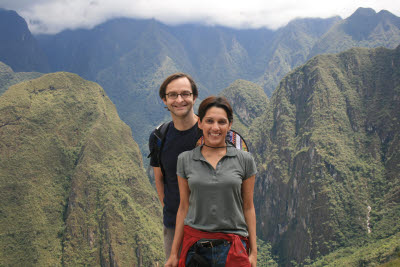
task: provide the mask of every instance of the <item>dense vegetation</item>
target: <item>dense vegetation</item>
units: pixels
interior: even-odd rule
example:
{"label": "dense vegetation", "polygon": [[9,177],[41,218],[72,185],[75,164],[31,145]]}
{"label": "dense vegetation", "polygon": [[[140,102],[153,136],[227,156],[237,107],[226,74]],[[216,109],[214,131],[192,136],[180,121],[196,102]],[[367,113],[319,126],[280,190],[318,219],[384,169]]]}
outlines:
{"label": "dense vegetation", "polygon": [[[384,261],[399,252],[399,241],[394,236],[399,234],[400,196],[400,182],[398,171],[400,160],[399,147],[400,117],[400,46],[396,50],[380,49],[355,49],[336,55],[317,56],[283,79],[273,96],[265,114],[251,128],[253,147],[261,170],[257,180],[255,197],[257,209],[259,237],[272,242],[273,252],[279,254],[279,263],[311,261],[340,248],[352,247],[349,251],[357,251],[359,246],[372,248],[374,244],[392,244],[387,247],[381,247],[365,259],[366,263]],[[359,248],[360,253],[367,249]]]}
{"label": "dense vegetation", "polygon": [[251,82],[243,80],[237,80],[222,91],[220,94],[224,96],[228,99],[232,106],[234,113],[234,121],[232,129],[238,131],[245,139],[248,135],[248,129],[254,120],[262,115],[265,111],[268,102],[268,98],[260,86]]}
{"label": "dense vegetation", "polygon": [[20,266],[96,265],[109,266],[151,266],[163,259],[161,223],[161,211],[154,191],[150,185],[144,171],[139,149],[132,139],[130,128],[120,120],[114,106],[105,94],[102,88],[95,83],[86,81],[74,74],[57,73],[45,75],[34,80],[14,85],[0,97],[0,194],[2,204],[0,210],[0,251],[1,265]]}

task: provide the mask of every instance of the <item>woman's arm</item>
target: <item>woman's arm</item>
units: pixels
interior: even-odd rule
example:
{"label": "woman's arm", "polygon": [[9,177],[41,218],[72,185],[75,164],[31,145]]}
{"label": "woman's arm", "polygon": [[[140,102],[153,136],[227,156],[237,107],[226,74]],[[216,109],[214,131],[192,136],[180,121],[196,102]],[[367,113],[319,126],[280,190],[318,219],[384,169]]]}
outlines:
{"label": "woman's arm", "polygon": [[182,242],[184,229],[184,220],[187,214],[189,205],[189,198],[190,192],[187,179],[181,178],[183,177],[178,176],[178,181],[180,196],[180,204],[177,213],[175,231],[174,238],[169,259],[165,265],[165,267],[173,267],[178,266],[179,258],[178,256],[180,247]]}
{"label": "woman's arm", "polygon": [[255,174],[249,178],[243,181],[242,186],[243,211],[249,234],[249,240],[250,250],[249,259],[252,267],[255,267],[257,263],[257,255],[256,232],[256,219],[253,198],[255,179]]}

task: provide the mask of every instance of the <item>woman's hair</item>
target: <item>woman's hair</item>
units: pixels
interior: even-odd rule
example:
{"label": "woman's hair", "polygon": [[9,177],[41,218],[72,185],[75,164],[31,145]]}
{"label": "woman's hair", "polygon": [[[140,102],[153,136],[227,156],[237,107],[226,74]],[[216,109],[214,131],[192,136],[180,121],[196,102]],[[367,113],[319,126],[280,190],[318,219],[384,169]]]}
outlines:
{"label": "woman's hair", "polygon": [[217,96],[209,96],[201,102],[198,111],[198,115],[200,119],[200,121],[202,121],[208,109],[212,107],[216,107],[224,109],[227,114],[228,119],[230,123],[233,121],[233,113],[231,105],[225,97]]}
{"label": "woman's hair", "polygon": [[193,79],[192,79],[190,75],[183,73],[175,73],[166,78],[159,88],[159,95],[161,99],[165,99],[166,89],[168,85],[168,84],[177,79],[182,78],[186,78],[189,80],[194,98],[197,98],[198,94],[198,91],[197,86]]}

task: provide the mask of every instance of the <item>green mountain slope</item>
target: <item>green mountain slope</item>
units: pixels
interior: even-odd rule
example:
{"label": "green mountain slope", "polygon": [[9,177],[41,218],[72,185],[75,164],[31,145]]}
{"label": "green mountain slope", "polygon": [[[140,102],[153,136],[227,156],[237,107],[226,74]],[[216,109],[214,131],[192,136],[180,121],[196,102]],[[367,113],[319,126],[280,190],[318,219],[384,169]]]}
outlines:
{"label": "green mountain slope", "polygon": [[248,81],[242,80],[237,80],[219,94],[224,96],[228,99],[232,106],[234,113],[234,121],[232,129],[238,132],[247,140],[248,132],[249,127],[255,119],[259,117],[265,112],[268,101],[267,95],[264,92],[262,88],[258,85]]}
{"label": "green mountain slope", "polygon": [[12,86],[0,98],[0,196],[2,204],[0,210],[0,256],[3,265],[20,266],[55,266],[62,265],[75,266],[79,265],[96,266],[151,266],[163,259],[162,244],[161,213],[156,196],[145,174],[138,145],[132,140],[130,128],[120,120],[114,106],[99,85],[84,80],[75,74],[63,73],[54,73]]}
{"label": "green mountain slope", "polygon": [[274,252],[279,255],[281,264],[287,264],[293,260],[299,263],[311,260],[342,247],[357,247],[373,243],[393,236],[400,231],[398,220],[400,213],[400,181],[398,171],[400,164],[400,144],[399,140],[400,124],[400,47],[395,50],[383,49],[354,49],[335,55],[317,56],[285,77],[271,99],[266,114],[249,130],[252,134],[252,142],[260,169],[256,185],[255,196],[258,235],[261,239],[270,241]]}
{"label": "green mountain slope", "polygon": [[13,71],[10,67],[5,64],[1,62],[0,63],[0,95],[2,95],[10,86],[26,80],[34,79],[40,77],[42,74],[35,72],[13,72]]}

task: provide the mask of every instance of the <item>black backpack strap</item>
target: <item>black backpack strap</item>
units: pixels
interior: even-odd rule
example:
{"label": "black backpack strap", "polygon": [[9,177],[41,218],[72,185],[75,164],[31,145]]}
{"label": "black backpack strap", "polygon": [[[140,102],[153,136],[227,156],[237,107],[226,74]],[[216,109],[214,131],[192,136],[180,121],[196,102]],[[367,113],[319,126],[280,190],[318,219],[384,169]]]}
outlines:
{"label": "black backpack strap", "polygon": [[172,121],[168,122],[166,122],[161,124],[155,128],[151,135],[149,142],[151,143],[149,145],[150,149],[150,153],[147,158],[154,157],[155,157],[156,161],[160,167],[163,174],[164,176],[164,170],[161,163],[161,153],[162,149],[169,126]]}

